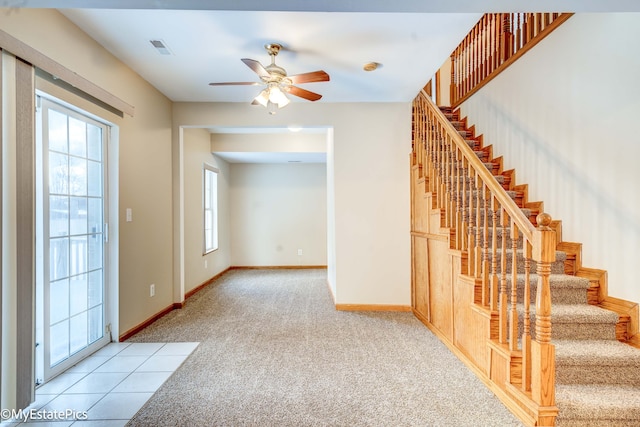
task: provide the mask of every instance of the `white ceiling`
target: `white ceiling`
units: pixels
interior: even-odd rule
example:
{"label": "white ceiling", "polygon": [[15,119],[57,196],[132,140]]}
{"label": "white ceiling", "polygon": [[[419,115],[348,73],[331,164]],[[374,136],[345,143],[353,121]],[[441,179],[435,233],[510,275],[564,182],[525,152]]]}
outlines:
{"label": "white ceiling", "polygon": [[[285,47],[275,61],[291,75],[323,69],[330,75],[332,81],[299,85],[324,96],[319,103],[348,102],[410,102],[436,71],[484,12],[497,11],[595,11],[640,11],[640,0],[537,0],[533,6],[526,0],[354,0],[220,0],[214,1],[192,0],[6,0],[4,7],[55,7],[93,38],[173,101],[218,102],[250,102],[260,91],[260,86],[209,86],[208,82],[259,81],[258,77],[239,59],[252,58],[267,66],[269,58],[263,46],[276,41]],[[149,40],[162,40],[170,50],[171,55],[160,55]],[[365,72],[361,67],[372,60],[382,65],[377,71]],[[293,102],[310,102],[291,96]]]}
{"label": "white ceiling", "polygon": [[[267,66],[270,59],[264,48],[265,43],[280,42],[286,48],[277,56],[276,63],[285,68],[290,75],[323,69],[332,77],[330,82],[303,84],[302,88],[323,94],[322,102],[407,102],[413,99],[482,14],[337,13],[176,10],[123,10],[76,9],[62,11],[66,16],[173,101],[218,102],[250,102],[262,89],[254,86],[234,86],[212,87],[207,83],[232,81],[255,82],[260,78],[239,59],[252,58]],[[149,41],[161,39],[169,49],[172,55],[160,55]],[[365,72],[361,67],[372,60],[383,65],[375,72]],[[309,102],[292,96],[292,101]]]}

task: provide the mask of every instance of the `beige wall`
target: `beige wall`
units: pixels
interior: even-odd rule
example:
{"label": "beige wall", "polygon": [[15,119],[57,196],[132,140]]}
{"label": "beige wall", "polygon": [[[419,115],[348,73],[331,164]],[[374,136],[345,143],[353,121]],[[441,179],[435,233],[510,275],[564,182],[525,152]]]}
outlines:
{"label": "beige wall", "polygon": [[640,146],[634,127],[640,116],[640,86],[637,82],[640,71],[640,55],[637,47],[640,36],[640,14],[576,14],[509,68],[463,104],[461,110],[485,137],[483,141],[494,145],[494,156],[505,155],[505,169],[516,168],[518,183],[528,183],[530,200],[543,200],[546,211],[556,219],[562,219],[564,241],[583,242],[583,266],[608,270],[609,295],[640,303],[640,285],[637,279],[637,255],[640,251],[640,193],[637,188],[640,178]]}
{"label": "beige wall", "polygon": [[[328,148],[328,169],[333,171],[327,191],[330,206],[336,215],[326,221],[335,250],[328,258],[330,283],[338,304],[365,304],[410,305],[409,177],[408,154],[411,148],[411,103],[386,103],[368,104],[342,103],[332,104],[295,102],[274,116],[268,115],[264,109],[237,103],[175,103],[173,109],[174,131],[174,152],[180,153],[180,127],[189,126],[203,127],[210,126],[285,126],[294,123],[304,126],[328,127],[333,134],[333,145]],[[179,181],[180,171],[176,169],[174,178]],[[179,193],[174,195],[179,202]]]}
{"label": "beige wall", "polygon": [[[327,265],[327,224],[326,164],[231,164],[231,187],[230,196],[232,251],[231,263],[235,266],[272,266]],[[302,249],[302,255],[298,255],[298,249]]]}
{"label": "beige wall", "polygon": [[[185,292],[188,292],[217,274],[227,269],[230,265],[230,233],[229,182],[230,172],[228,163],[212,154],[210,148],[210,133],[204,129],[185,129],[184,135],[185,195]],[[205,255],[203,253],[203,168],[205,164],[218,169],[218,215],[219,245],[218,249]]]}
{"label": "beige wall", "polygon": [[[118,288],[120,305],[119,328],[114,335],[130,329],[172,303],[172,259],[171,102],[139,76],[114,57],[54,9],[14,9],[0,14],[0,28],[135,107],[135,117],[118,118],[109,113],[99,112],[119,127],[119,198],[120,240],[119,277],[115,278],[115,284]],[[133,221],[126,223],[124,213],[126,208],[132,208]],[[153,282],[156,286],[156,297],[149,297],[149,286]]]}
{"label": "beige wall", "polygon": [[[172,197],[178,197],[176,162],[182,161],[174,142],[180,138],[179,125],[200,127],[213,124],[237,126],[298,124],[333,128],[334,135],[332,188],[326,190],[334,200],[335,216],[330,221],[335,229],[335,265],[333,269],[335,296],[338,303],[405,304],[410,303],[409,244],[409,206],[407,154],[410,150],[411,113],[409,103],[385,104],[328,104],[294,103],[272,118],[261,109],[242,104],[174,104],[56,11],[49,9],[18,9],[0,15],[0,28],[135,107],[135,116],[112,119],[119,128],[119,193],[120,247],[118,287],[120,308],[117,334],[125,332],[178,300],[175,283],[179,283],[179,274],[174,272],[173,240],[173,232],[180,229],[172,224],[173,214],[181,215],[180,204],[172,205]],[[132,208],[133,222],[125,222],[125,211]],[[149,286],[154,283],[157,295],[149,297]],[[174,130],[172,134],[172,107]]]}

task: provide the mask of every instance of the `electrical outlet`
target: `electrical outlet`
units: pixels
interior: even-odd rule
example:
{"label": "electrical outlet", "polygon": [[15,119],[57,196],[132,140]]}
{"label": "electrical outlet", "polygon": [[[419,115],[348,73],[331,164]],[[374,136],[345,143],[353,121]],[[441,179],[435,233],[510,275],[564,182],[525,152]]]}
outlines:
{"label": "electrical outlet", "polygon": [[299,256],[303,255],[303,251],[302,249],[298,249],[298,256]]}
{"label": "electrical outlet", "polygon": [[155,295],[155,284],[151,284],[150,287],[150,297],[154,297]]}
{"label": "electrical outlet", "polygon": [[127,208],[126,211],[126,222],[132,222],[132,210],[131,208]]}
{"label": "electrical outlet", "polygon": [[204,268],[207,269],[208,267],[208,260],[204,260]]}

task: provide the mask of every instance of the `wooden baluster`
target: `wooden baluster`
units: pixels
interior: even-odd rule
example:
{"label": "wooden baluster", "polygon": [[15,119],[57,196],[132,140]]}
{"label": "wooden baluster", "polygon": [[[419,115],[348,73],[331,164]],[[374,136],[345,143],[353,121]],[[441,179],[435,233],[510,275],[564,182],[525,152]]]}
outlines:
{"label": "wooden baluster", "polygon": [[442,132],[443,144],[443,161],[442,165],[443,181],[443,193],[442,208],[444,212],[444,226],[447,227],[449,226],[449,217],[448,213],[449,209],[450,192],[449,159],[449,155],[448,136],[445,130],[443,128]]}
{"label": "wooden baluster", "polygon": [[450,75],[450,104],[453,105],[457,102],[457,98],[455,94],[455,81],[456,77],[455,73],[456,65],[456,57],[457,47],[450,57],[451,64]]}
{"label": "wooden baluster", "polygon": [[444,209],[445,197],[444,165],[444,146],[443,133],[441,128],[438,123],[437,133],[438,153],[438,173],[439,177],[438,196],[438,209]]}
{"label": "wooden baluster", "polygon": [[476,224],[474,212],[474,197],[473,197],[475,177],[475,170],[473,167],[469,167],[469,184],[468,195],[465,196],[468,197],[468,216],[469,220],[468,235],[468,275],[472,276],[474,275],[475,255],[475,237],[474,228]]}
{"label": "wooden baluster", "polygon": [[522,40],[523,36],[522,31],[522,25],[521,18],[522,14],[518,12],[517,16],[516,25],[515,36],[516,50],[520,49],[522,45]]}
{"label": "wooden baluster", "polygon": [[489,32],[490,26],[490,15],[485,13],[484,18],[483,45],[483,66],[482,81],[488,76],[489,72],[489,47],[490,39],[489,35],[490,31]]}
{"label": "wooden baluster", "polygon": [[497,65],[496,61],[497,55],[497,34],[499,25],[498,24],[498,14],[493,13],[491,16],[490,42],[491,46],[490,47],[491,56],[490,63],[490,75],[494,71]]}
{"label": "wooden baluster", "polygon": [[[532,373],[532,399],[539,405],[543,407],[553,407],[555,403],[555,348],[551,341],[551,299],[549,278],[551,269],[551,263],[555,261],[556,237],[555,233],[549,226],[552,220],[551,216],[545,213],[540,213],[536,219],[539,226],[534,237],[533,252],[533,258],[537,263],[538,286],[537,284],[535,323],[536,339],[531,343]],[[555,411],[550,411],[538,418],[538,425],[553,425],[555,418]]]}
{"label": "wooden baluster", "polygon": [[535,37],[536,31],[536,14],[532,13],[528,15],[530,20],[529,23],[529,37],[528,41],[530,41]]}
{"label": "wooden baluster", "polygon": [[472,56],[473,55],[472,48],[473,39],[472,38],[472,34],[470,33],[467,38],[468,38],[467,51],[467,84],[465,96],[471,90],[473,86],[472,77],[472,65],[473,61]]}
{"label": "wooden baluster", "polygon": [[481,278],[482,255],[481,248],[482,213],[483,202],[482,199],[483,183],[478,175],[476,175],[476,226],[475,230],[476,232],[475,241],[476,245],[475,254],[474,277]]}
{"label": "wooden baluster", "polygon": [[507,306],[508,302],[507,295],[507,250],[506,233],[508,225],[508,216],[502,205],[500,211],[501,216],[502,234],[501,257],[501,271],[500,284],[499,307],[499,319],[500,323],[499,336],[499,342],[503,344],[507,343],[508,334],[507,317]]}
{"label": "wooden baluster", "polygon": [[462,240],[460,249],[463,251],[467,250],[468,247],[467,242],[467,228],[469,219],[468,212],[466,208],[467,202],[467,193],[468,189],[467,182],[468,181],[467,174],[467,160],[463,155],[461,159],[462,163],[461,178],[462,179],[461,200],[461,205],[462,225],[460,231],[461,236]]}
{"label": "wooden baluster", "polygon": [[474,30],[475,33],[474,48],[475,53],[473,61],[475,62],[474,73],[475,77],[473,80],[473,87],[475,88],[480,82],[480,41],[481,43],[480,35],[480,31],[481,21],[479,21]]}
{"label": "wooden baluster", "polygon": [[447,217],[447,227],[450,228],[454,226],[454,215],[455,209],[454,205],[455,201],[455,182],[454,180],[455,176],[454,172],[455,168],[454,149],[455,144],[448,133],[446,137],[447,143],[447,157],[448,163],[447,167],[448,183]]}
{"label": "wooden baluster", "polygon": [[502,23],[502,14],[495,14],[495,20],[494,27],[495,25],[494,44],[494,70],[497,69],[501,62],[501,45]]}
{"label": "wooden baluster", "polygon": [[532,250],[530,241],[523,240],[524,263],[525,267],[524,294],[524,317],[522,341],[522,390],[526,392],[531,391],[531,356],[530,307],[531,301],[530,296],[531,292],[530,283],[530,262]]}
{"label": "wooden baluster", "polygon": [[447,213],[449,193],[448,188],[449,184],[448,173],[449,159],[449,155],[447,141],[447,134],[445,129],[441,126],[440,130],[441,134],[442,154],[441,172],[442,176],[442,190],[441,208],[444,213],[445,227],[447,220]]}
{"label": "wooden baluster", "polygon": [[492,311],[497,311],[498,307],[499,281],[497,271],[497,230],[498,216],[497,201],[495,197],[491,197],[492,227],[491,265],[491,290],[490,307]]}
{"label": "wooden baluster", "polygon": [[432,118],[431,124],[432,128],[431,132],[432,134],[432,153],[433,175],[433,187],[432,191],[436,202],[436,208],[439,203],[438,197],[439,179],[439,173],[438,169],[439,163],[439,148],[438,133],[437,124],[433,120],[433,116]]}
{"label": "wooden baluster", "polygon": [[462,98],[463,94],[464,74],[464,52],[463,45],[461,44],[457,61],[458,61],[457,83],[458,91],[457,95],[458,99]]}
{"label": "wooden baluster", "polygon": [[517,310],[517,282],[518,276],[517,253],[517,249],[519,230],[513,219],[511,222],[510,235],[512,242],[512,271],[511,278],[512,282],[511,295],[510,328],[510,334],[509,338],[510,348],[513,352],[518,349],[518,324],[519,322]]}
{"label": "wooden baluster", "polygon": [[503,14],[502,43],[502,53],[501,64],[505,62],[510,57],[512,52],[511,33],[511,14],[506,13]]}
{"label": "wooden baluster", "polygon": [[482,306],[489,306],[490,300],[490,272],[489,249],[489,238],[488,234],[489,226],[489,221],[490,199],[493,199],[491,193],[483,181],[482,189],[482,193],[484,200],[484,218],[483,231],[482,266],[482,284],[483,290],[482,299],[483,297]]}
{"label": "wooden baluster", "polygon": [[537,13],[533,15],[535,15],[536,27],[535,26],[536,29],[534,33],[534,37],[535,37],[539,34],[540,34],[543,28],[543,15],[545,14]]}
{"label": "wooden baluster", "polygon": [[456,200],[455,207],[455,235],[456,237],[455,248],[459,250],[463,250],[463,229],[461,205],[462,205],[464,197],[462,191],[463,184],[460,181],[464,179],[463,174],[462,162],[463,156],[458,146],[455,149],[455,162],[456,166],[455,181],[456,185],[455,200]]}

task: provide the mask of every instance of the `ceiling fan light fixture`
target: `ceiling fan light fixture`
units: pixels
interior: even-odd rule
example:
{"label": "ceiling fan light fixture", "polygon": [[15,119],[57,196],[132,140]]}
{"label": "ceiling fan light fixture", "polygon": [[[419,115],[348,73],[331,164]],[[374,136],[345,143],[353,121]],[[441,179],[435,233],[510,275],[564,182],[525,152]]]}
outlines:
{"label": "ceiling fan light fixture", "polygon": [[265,89],[260,92],[260,93],[254,100],[264,107],[267,107],[269,100],[270,96],[269,93],[269,89]]}
{"label": "ceiling fan light fixture", "polygon": [[278,105],[278,108],[282,108],[289,104],[290,101],[281,88],[277,85],[269,86],[269,101]]}

